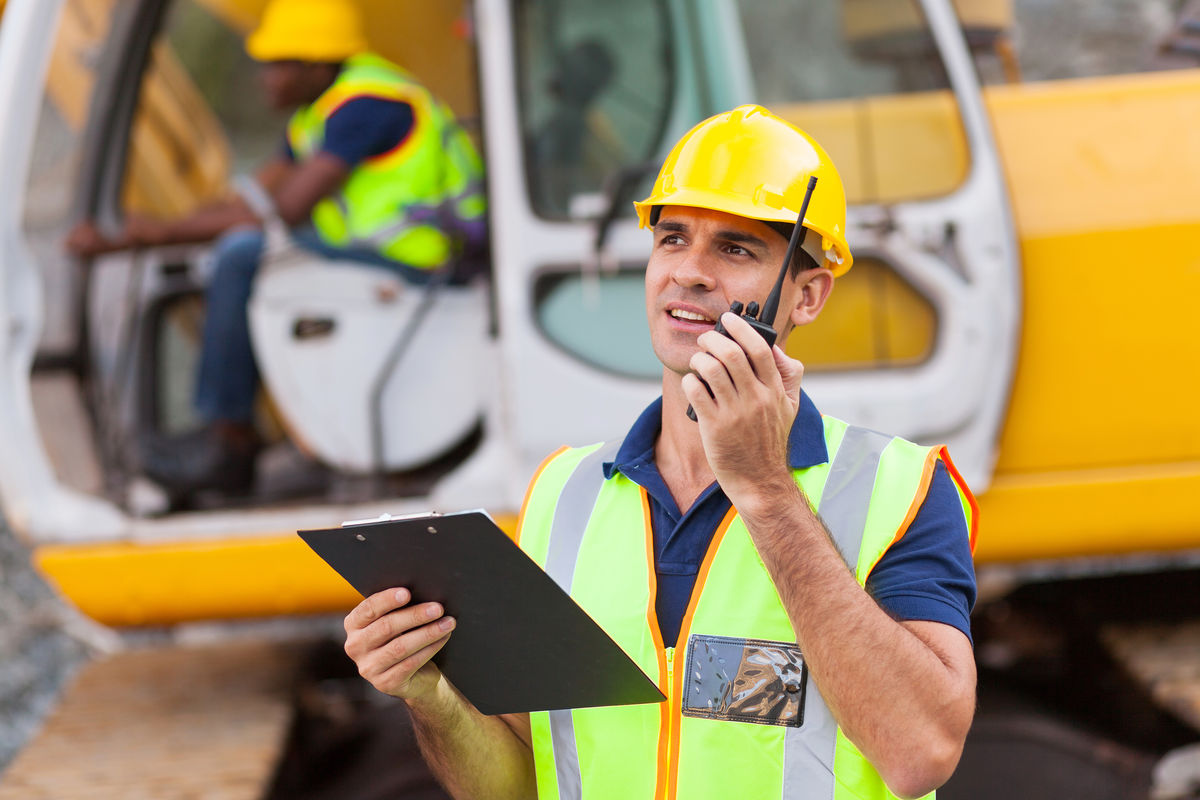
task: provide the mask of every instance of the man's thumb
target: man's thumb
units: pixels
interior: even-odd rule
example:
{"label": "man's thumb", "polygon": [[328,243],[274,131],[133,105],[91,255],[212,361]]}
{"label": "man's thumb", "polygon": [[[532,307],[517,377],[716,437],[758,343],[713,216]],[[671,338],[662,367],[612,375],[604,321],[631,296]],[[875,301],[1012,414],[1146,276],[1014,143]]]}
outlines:
{"label": "man's thumb", "polygon": [[804,371],[803,363],[786,355],[778,345],[774,345],[772,351],[776,365],[779,370],[786,394],[794,398],[798,398]]}

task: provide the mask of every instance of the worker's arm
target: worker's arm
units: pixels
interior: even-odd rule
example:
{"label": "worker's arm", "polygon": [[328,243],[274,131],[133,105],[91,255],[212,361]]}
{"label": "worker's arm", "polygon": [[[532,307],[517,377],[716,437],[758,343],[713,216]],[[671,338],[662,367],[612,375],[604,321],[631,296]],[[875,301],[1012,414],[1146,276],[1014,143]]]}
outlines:
{"label": "worker's arm", "polygon": [[692,358],[691,367],[710,384],[711,397],[695,375],[685,376],[683,387],[696,412],[708,463],[745,523],[781,597],[814,681],[846,736],[855,743],[895,793],[905,797],[920,797],[945,782],[956,767],[974,711],[975,667],[969,639],[957,629],[939,622],[896,622],[862,589],[838,552],[824,526],[795,483],[786,460],[787,437],[798,407],[802,365],[766,343],[744,322],[729,313],[722,318],[734,340],[709,332],[698,339],[704,351]]}
{"label": "worker's arm", "polygon": [[404,588],[383,591],[364,600],[345,619],[347,654],[355,661],[361,675],[380,691],[404,700],[409,707],[422,753],[435,775],[455,799],[503,800],[536,797],[529,719],[527,713],[486,717],[464,698],[430,660],[446,643],[455,624],[438,603],[409,604],[412,596]]}
{"label": "worker's arm", "polygon": [[[76,226],[67,238],[67,249],[79,256],[91,256],[126,249],[206,242],[239,225],[261,225],[261,219],[241,197],[236,195],[202,207],[182,218],[166,220],[130,214],[121,231],[112,236],[104,236],[90,220]],[[314,207],[322,198],[335,192],[348,176],[350,168],[341,158],[322,152],[303,162],[294,163],[281,156],[269,162],[257,172],[256,178],[271,197],[280,218],[289,226],[299,225],[308,220]]]}
{"label": "worker's arm", "polygon": [[341,157],[322,151],[310,158],[297,164],[274,180],[271,185],[264,184],[264,188],[271,194],[277,214],[290,228],[309,221],[313,209],[320,200],[335,193],[349,176],[351,168]]}

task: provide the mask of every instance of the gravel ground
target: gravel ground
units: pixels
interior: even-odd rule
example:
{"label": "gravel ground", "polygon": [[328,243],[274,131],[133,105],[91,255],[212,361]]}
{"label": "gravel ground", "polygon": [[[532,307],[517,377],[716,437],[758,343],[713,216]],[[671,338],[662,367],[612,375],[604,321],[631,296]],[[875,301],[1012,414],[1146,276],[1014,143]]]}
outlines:
{"label": "gravel ground", "polygon": [[64,606],[30,565],[28,549],[17,540],[7,525],[0,518],[0,770],[6,768],[21,747],[36,731],[41,721],[52,707],[60,689],[78,665],[89,657],[89,647],[65,631],[74,624],[72,612]]}

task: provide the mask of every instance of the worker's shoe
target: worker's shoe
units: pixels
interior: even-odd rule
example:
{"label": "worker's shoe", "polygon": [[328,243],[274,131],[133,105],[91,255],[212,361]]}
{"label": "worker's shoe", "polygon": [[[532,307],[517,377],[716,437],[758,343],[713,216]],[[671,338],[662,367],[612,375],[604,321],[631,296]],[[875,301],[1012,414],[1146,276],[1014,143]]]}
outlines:
{"label": "worker's shoe", "polygon": [[248,495],[253,488],[256,461],[263,444],[251,426],[237,423],[218,422],[196,431],[179,436],[159,438],[144,443],[142,450],[142,467],[146,475],[161,485],[175,498],[185,498],[202,491],[217,491],[227,495]]}

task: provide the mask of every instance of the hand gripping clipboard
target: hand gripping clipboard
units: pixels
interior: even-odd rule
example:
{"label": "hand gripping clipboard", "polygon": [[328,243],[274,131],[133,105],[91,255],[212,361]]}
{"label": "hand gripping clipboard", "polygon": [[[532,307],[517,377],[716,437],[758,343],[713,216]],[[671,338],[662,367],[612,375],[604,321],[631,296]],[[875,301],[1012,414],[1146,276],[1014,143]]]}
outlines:
{"label": "hand gripping clipboard", "polygon": [[484,715],[584,707],[660,702],[666,698],[626,653],[531,559],[481,510],[445,515],[427,515],[344,524],[341,528],[298,531],[303,540],[364,597],[392,587],[408,587],[416,602],[438,601],[458,623],[444,648],[432,659],[449,679]]}

